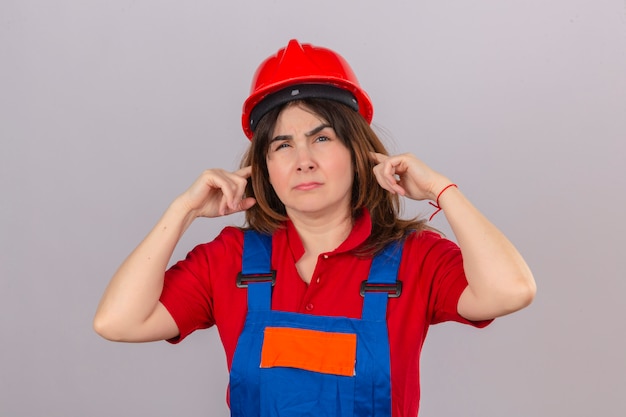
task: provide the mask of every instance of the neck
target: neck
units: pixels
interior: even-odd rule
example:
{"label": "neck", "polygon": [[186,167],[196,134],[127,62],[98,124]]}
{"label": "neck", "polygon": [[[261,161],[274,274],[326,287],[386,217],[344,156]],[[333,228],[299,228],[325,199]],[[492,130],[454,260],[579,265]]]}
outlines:
{"label": "neck", "polygon": [[350,212],[343,216],[335,216],[331,218],[314,218],[290,217],[290,218],[300,237],[306,254],[318,254],[332,251],[342,244],[350,233],[353,227],[353,223]]}

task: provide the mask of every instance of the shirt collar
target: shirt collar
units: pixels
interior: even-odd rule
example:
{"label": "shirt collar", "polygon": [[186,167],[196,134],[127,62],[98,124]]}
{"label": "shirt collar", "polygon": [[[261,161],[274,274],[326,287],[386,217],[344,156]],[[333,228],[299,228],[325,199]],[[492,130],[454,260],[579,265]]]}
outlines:
{"label": "shirt collar", "polygon": [[[370,214],[367,208],[363,208],[357,216],[355,220],[354,225],[350,233],[344,242],[339,245],[336,249],[327,254],[336,254],[350,251],[356,248],[364,242],[368,238],[371,233],[372,226]],[[297,231],[290,219],[285,222],[285,227],[289,247],[290,247],[294,261],[298,261],[304,254],[304,247]]]}

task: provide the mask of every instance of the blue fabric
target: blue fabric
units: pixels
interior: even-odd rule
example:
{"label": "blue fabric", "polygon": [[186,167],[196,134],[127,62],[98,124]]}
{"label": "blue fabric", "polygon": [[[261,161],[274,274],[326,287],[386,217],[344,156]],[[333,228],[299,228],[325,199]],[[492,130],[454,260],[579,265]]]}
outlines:
{"label": "blue fabric", "polygon": [[[368,278],[368,283],[377,284],[392,284],[396,282],[400,262],[402,253],[403,242],[395,242],[386,246],[373,260]],[[388,295],[384,293],[369,292],[364,298],[364,305],[361,318],[371,320],[385,320]]]}
{"label": "blue fabric", "polygon": [[[386,321],[387,293],[365,293],[362,319],[306,315],[271,310],[271,282],[248,283],[248,315],[234,355],[230,377],[230,397],[231,417],[249,417],[366,416],[391,417],[391,395],[389,345]],[[355,374],[351,377],[314,372],[302,369],[282,367],[260,368],[264,331],[267,326],[356,334],[357,344]],[[243,273],[266,273],[270,271],[271,240],[253,231],[247,231],[244,238]],[[368,282],[379,283],[395,283],[402,250],[402,243],[388,247],[373,260]],[[262,269],[257,257],[248,265],[251,252],[262,258],[266,263]]]}
{"label": "blue fabric", "polygon": [[242,263],[242,274],[258,274],[267,273],[270,271],[271,261],[271,253],[272,237],[269,235],[249,231],[249,232],[244,233],[244,249]]}

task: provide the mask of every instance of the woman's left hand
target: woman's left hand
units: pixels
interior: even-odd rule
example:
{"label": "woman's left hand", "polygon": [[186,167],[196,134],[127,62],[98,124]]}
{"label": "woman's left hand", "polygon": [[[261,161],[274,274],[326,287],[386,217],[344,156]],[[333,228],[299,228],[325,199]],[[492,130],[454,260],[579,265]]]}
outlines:
{"label": "woman's left hand", "polygon": [[436,200],[438,194],[450,181],[446,177],[432,169],[412,154],[408,153],[398,155],[388,156],[383,154],[371,152],[370,154],[372,159],[376,164],[373,171],[377,180],[381,187],[391,192],[416,200],[426,200],[424,199]]}
{"label": "woman's left hand", "polygon": [[[457,190],[445,193],[442,202],[438,201],[459,244],[463,257],[463,264],[468,286],[460,296],[457,307],[458,312],[467,319],[476,321],[489,319],[501,316],[523,308],[531,302],[536,292],[536,285],[532,274],[526,263],[512,243],[492,224]],[[377,153],[371,153],[372,160],[376,163],[373,170],[379,184],[388,191],[417,200],[429,199],[436,201],[439,194],[450,182],[446,177],[433,170],[411,154],[388,156]]]}

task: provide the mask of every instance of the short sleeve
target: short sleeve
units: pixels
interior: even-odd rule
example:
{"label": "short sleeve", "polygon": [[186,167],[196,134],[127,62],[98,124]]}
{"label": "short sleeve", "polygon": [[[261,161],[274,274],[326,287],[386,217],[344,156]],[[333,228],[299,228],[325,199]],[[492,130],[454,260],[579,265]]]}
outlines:
{"label": "short sleeve", "polygon": [[177,262],[166,271],[163,290],[159,300],[168,311],[178,326],[179,336],[168,341],[172,343],[178,343],[194,331],[200,329],[209,328],[215,324],[214,307],[214,293],[212,280],[223,273],[224,265],[228,265],[233,251],[228,247],[231,243],[241,241],[241,234],[237,228],[227,227],[211,242],[198,245],[187,254],[186,258]]}
{"label": "short sleeve", "polygon": [[209,327],[214,324],[211,311],[211,302],[212,298],[208,276],[208,264],[206,256],[207,244],[197,246],[187,254],[186,258],[177,262],[166,271],[163,290],[159,300],[170,313],[177,325],[180,333],[178,337],[168,341],[172,343],[178,343],[195,330]]}
{"label": "short sleeve", "polygon": [[458,313],[458,302],[461,295],[468,285],[463,266],[463,260],[460,248],[452,241],[432,232],[427,231],[419,234],[417,242],[424,252],[421,268],[422,275],[421,280],[427,287],[428,293],[427,308],[430,324],[452,321],[471,325],[479,328],[487,326],[492,320],[474,322],[466,319]]}

